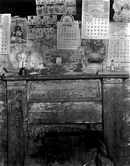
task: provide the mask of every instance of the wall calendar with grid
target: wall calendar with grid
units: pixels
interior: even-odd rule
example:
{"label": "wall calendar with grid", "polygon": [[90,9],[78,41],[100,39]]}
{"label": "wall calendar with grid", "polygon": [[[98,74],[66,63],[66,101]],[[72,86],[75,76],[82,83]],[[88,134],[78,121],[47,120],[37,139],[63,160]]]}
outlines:
{"label": "wall calendar with grid", "polygon": [[70,23],[58,22],[57,25],[57,49],[77,49],[79,44],[79,29],[78,25],[79,26],[77,21],[75,21]]}
{"label": "wall calendar with grid", "polygon": [[0,14],[0,54],[9,54],[10,50],[10,28],[11,18],[11,14]]}
{"label": "wall calendar with grid", "polygon": [[112,23],[110,27],[109,45],[108,58],[110,60],[114,60],[116,62],[130,62],[130,34],[129,30],[128,30],[130,26],[128,22],[128,24],[122,23]]}
{"label": "wall calendar with grid", "polygon": [[91,0],[83,0],[82,11],[82,39],[108,39],[109,29],[109,1],[107,0],[97,0],[99,1]]}
{"label": "wall calendar with grid", "polygon": [[109,54],[109,60],[114,60],[116,62],[130,62],[130,36],[126,36],[120,35],[121,36],[117,35],[119,36],[115,35],[117,36],[112,35],[114,36],[110,36],[109,45],[109,51],[108,56]]}

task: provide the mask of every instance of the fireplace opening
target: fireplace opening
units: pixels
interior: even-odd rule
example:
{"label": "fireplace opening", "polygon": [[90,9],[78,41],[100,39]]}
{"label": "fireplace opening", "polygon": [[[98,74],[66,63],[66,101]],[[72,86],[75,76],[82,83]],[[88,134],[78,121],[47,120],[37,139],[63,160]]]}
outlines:
{"label": "fireplace opening", "polygon": [[45,125],[44,127],[38,126],[33,127],[32,132],[28,141],[28,153],[25,162],[25,166],[89,166],[98,166],[99,158],[99,154],[104,157],[107,156],[106,148],[103,139],[103,135],[101,130],[92,130],[90,129],[91,127],[87,125],[76,125],[72,127],[72,125],[64,125],[58,126],[60,125],[55,125],[49,126],[51,125]]}

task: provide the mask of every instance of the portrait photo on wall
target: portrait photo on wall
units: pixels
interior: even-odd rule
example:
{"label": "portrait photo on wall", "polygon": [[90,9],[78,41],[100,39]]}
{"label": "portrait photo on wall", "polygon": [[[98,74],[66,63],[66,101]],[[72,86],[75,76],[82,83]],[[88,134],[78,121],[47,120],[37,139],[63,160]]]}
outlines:
{"label": "portrait photo on wall", "polygon": [[11,34],[10,43],[13,44],[27,43],[27,19],[25,18],[14,18],[13,20],[12,18],[11,25]]}

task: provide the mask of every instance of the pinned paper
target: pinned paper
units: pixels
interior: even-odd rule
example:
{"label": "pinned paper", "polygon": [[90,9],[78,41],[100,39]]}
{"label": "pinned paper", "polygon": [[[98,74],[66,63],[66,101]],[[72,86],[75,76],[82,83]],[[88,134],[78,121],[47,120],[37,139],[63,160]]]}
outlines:
{"label": "pinned paper", "polygon": [[61,57],[57,57],[56,60],[56,64],[61,65],[62,63],[62,58]]}

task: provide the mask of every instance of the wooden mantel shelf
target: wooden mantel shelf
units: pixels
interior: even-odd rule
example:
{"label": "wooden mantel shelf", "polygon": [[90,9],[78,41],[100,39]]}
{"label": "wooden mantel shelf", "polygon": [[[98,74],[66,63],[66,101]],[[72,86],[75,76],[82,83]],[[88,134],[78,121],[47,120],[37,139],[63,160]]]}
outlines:
{"label": "wooden mantel shelf", "polygon": [[92,74],[76,75],[56,75],[50,76],[38,75],[34,75],[18,76],[4,76],[0,78],[4,81],[26,81],[41,80],[64,80],[71,79],[69,80],[82,79],[96,79],[111,78],[129,78],[129,73],[127,72],[99,72],[96,74]]}

